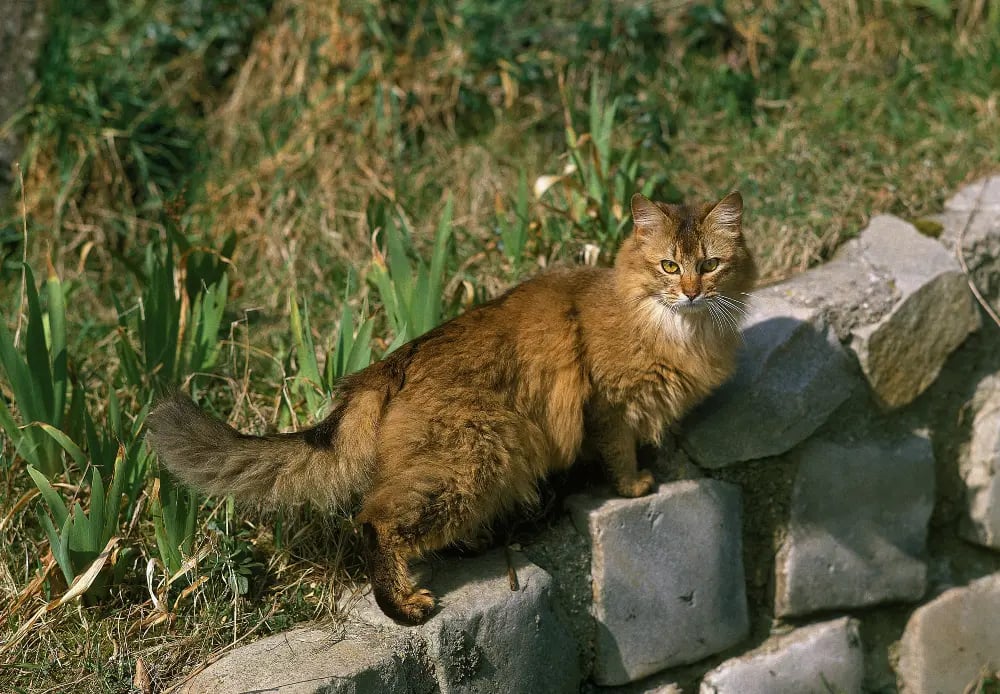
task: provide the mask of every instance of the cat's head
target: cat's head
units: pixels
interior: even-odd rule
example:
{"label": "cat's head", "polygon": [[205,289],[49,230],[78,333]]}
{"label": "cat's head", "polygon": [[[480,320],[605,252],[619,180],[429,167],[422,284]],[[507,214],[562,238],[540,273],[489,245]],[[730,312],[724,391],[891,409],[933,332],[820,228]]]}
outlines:
{"label": "cat's head", "polygon": [[756,279],[756,268],[743,239],[742,226],[743,201],[739,192],[733,191],[716,203],[690,206],[654,202],[637,193],[631,200],[634,233],[623,246],[616,261],[620,281],[631,298],[640,303],[655,302],[655,306],[669,314],[678,316],[706,314],[725,322],[729,317],[740,318],[746,304],[746,295]]}

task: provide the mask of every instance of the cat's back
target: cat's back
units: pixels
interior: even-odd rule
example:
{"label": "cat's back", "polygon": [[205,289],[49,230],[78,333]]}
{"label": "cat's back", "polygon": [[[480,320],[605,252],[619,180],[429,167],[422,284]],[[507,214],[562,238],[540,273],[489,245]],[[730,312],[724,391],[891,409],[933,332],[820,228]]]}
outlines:
{"label": "cat's back", "polygon": [[595,291],[595,287],[610,280],[610,270],[590,267],[573,267],[548,270],[518,285],[499,297],[472,309],[404,345],[374,367],[410,389],[424,387],[442,390],[485,389],[508,395],[522,395],[551,388],[555,379],[568,370],[579,372],[584,368],[579,362],[583,352],[581,320],[582,302]]}

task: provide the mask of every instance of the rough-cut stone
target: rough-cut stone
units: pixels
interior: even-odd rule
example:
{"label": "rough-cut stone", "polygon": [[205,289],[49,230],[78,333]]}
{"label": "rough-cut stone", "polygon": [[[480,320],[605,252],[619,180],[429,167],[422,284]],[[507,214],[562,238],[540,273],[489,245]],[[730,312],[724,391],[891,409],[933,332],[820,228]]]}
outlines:
{"label": "rough-cut stone", "polygon": [[668,667],[690,663],[734,645],[748,634],[748,619],[741,551],[741,500],[737,487],[713,479],[662,484],[654,494],[636,499],[600,499],[587,496],[575,497],[568,502],[576,525],[590,539],[594,618],[597,623],[593,679],[600,685],[616,685],[633,681]]}
{"label": "rough-cut stone", "polygon": [[180,691],[186,694],[242,694],[246,692],[280,692],[284,694],[360,694],[377,691],[395,694],[427,691],[430,681],[422,675],[406,638],[392,637],[371,626],[352,624],[339,629],[301,628],[266,638],[238,649],[210,666],[187,683]]}
{"label": "rough-cut stone", "polygon": [[852,443],[811,440],[794,453],[799,465],[792,496],[788,532],[776,559],[775,613],[779,616],[796,616],[829,609],[866,606],[883,602],[920,599],[926,589],[926,565],[922,558],[926,546],[927,526],[934,502],[934,455],[929,441],[921,436],[911,435],[898,439]]}
{"label": "rough-cut stone", "polygon": [[813,309],[823,322],[813,321],[820,329],[824,323],[830,325],[840,340],[847,341],[854,327],[874,323],[889,313],[900,296],[889,273],[864,260],[858,240],[844,243],[832,260],[793,277],[779,284],[755,292],[755,301],[765,301],[774,296],[795,305]]}
{"label": "rough-cut stone", "polygon": [[856,371],[833,332],[828,328],[817,309],[793,304],[774,293],[763,293],[756,298],[743,332],[745,341],[734,377],[681,423],[681,445],[699,465],[712,468],[784,453],[811,435],[848,396],[858,380]]}
{"label": "rough-cut stone", "polygon": [[359,694],[376,691],[394,694],[431,692],[472,694],[497,691],[498,682],[513,691],[578,692],[582,677],[578,660],[577,645],[551,601],[551,576],[515,552],[508,563],[504,551],[495,551],[481,556],[449,560],[427,567],[432,575],[426,584],[440,597],[440,609],[426,624],[416,627],[400,626],[385,616],[366,595],[344,606],[350,617],[342,629],[298,629],[257,642],[227,655],[189,683],[187,694],[268,690],[306,694]]}
{"label": "rough-cut stone", "polygon": [[961,240],[963,255],[970,273],[978,288],[993,302],[1000,300],[1000,175],[974,182],[964,188],[946,203],[944,214],[936,217],[943,227],[940,240],[954,253]]}
{"label": "rough-cut stone", "polygon": [[923,235],[907,222],[891,216],[883,215],[873,218],[858,240],[860,257],[875,268],[890,275],[899,298],[889,314],[873,324],[853,328],[850,344],[880,404],[888,409],[896,408],[911,402],[933,382],[949,354],[963,342],[968,334],[979,327],[979,313],[957,261],[940,243]]}
{"label": "rough-cut stone", "polygon": [[949,694],[966,691],[966,685],[976,681],[984,666],[989,665],[994,672],[1000,665],[1000,629],[997,624],[1000,613],[1000,573],[973,582],[966,587],[951,589],[915,611],[907,624],[901,642],[897,672],[901,692],[908,694]]}
{"label": "rough-cut stone", "polygon": [[582,677],[578,660],[577,644],[552,603],[552,578],[544,570],[529,562],[519,553],[511,552],[509,565],[503,551],[495,551],[484,556],[452,561],[436,571],[430,586],[440,595],[442,609],[418,630],[434,669],[434,675],[441,692],[493,693],[501,684],[510,691],[578,692]]}
{"label": "rough-cut stone", "polygon": [[972,400],[973,417],[971,427],[971,439],[960,455],[959,467],[966,491],[967,514],[961,529],[962,536],[970,541],[1000,550],[1000,374],[994,374],[981,381]]}
{"label": "rough-cut stone", "polygon": [[837,620],[803,627],[786,634],[772,637],[760,647],[742,656],[726,661],[703,677],[699,694],[826,694],[833,691],[842,694],[860,694],[864,672],[864,660],[857,620],[842,618]]}

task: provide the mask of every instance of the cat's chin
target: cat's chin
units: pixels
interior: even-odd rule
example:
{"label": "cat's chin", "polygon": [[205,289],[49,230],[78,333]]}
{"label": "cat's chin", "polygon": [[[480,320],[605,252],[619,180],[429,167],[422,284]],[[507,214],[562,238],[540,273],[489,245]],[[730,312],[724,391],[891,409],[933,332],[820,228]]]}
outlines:
{"label": "cat's chin", "polygon": [[708,304],[705,299],[700,298],[692,302],[685,300],[675,302],[672,307],[675,312],[681,315],[696,315],[704,313],[708,310]]}

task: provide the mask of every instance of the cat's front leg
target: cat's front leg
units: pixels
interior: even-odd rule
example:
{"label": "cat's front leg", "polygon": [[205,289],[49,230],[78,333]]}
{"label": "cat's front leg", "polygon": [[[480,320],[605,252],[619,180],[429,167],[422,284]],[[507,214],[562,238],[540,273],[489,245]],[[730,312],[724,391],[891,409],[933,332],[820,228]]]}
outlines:
{"label": "cat's front leg", "polygon": [[593,417],[591,424],[594,440],[609,471],[616,490],[622,496],[631,498],[645,495],[651,490],[655,482],[651,473],[647,470],[639,470],[637,456],[637,439],[631,428],[619,417],[612,412],[604,412]]}

